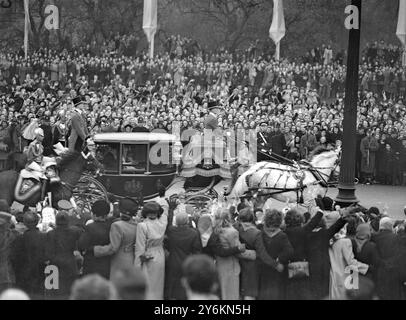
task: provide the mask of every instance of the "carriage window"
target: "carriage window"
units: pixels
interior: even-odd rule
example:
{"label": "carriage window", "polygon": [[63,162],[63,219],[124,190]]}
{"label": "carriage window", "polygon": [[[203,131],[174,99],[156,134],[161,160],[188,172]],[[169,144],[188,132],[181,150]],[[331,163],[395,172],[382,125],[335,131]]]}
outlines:
{"label": "carriage window", "polygon": [[128,173],[126,174],[137,173],[144,173],[147,169],[147,160],[148,154],[147,156],[148,144],[132,144],[130,145],[123,145],[122,156],[122,173]]}
{"label": "carriage window", "polygon": [[106,173],[118,173],[119,169],[119,144],[97,144],[96,151],[96,156],[97,160],[101,162],[103,165],[104,169]]}
{"label": "carriage window", "polygon": [[165,143],[152,143],[150,146],[150,155],[149,159],[150,163],[149,167],[151,173],[159,173],[172,172],[176,166],[172,158],[172,151],[173,145],[170,143],[163,142]]}

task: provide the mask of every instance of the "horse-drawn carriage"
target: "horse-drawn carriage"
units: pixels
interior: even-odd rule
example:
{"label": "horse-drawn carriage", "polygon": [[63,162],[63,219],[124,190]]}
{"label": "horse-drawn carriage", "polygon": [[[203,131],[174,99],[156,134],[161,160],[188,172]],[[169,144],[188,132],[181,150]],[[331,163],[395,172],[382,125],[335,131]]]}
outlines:
{"label": "horse-drawn carriage", "polygon": [[[98,199],[113,200],[128,197],[140,202],[154,198],[158,195],[159,186],[169,190],[179,176],[186,180],[184,185],[186,202],[200,208],[204,207],[210,200],[223,196],[226,190],[214,186],[221,180],[227,180],[227,200],[234,202],[244,198],[266,199],[270,197],[286,202],[303,202],[327,191],[329,177],[333,172],[337,173],[339,168],[339,151],[318,149],[308,163],[285,162],[259,162],[248,166],[243,174],[227,156],[227,146],[223,143],[213,143],[208,153],[202,135],[198,135],[181,151],[181,144],[175,135],[164,133],[139,133],[104,133],[96,134],[93,139],[95,146],[92,155],[78,152],[67,152],[62,154],[57,166],[61,182],[52,188],[52,204],[55,208],[58,200],[64,199],[71,200],[83,211],[90,211],[92,203]],[[24,180],[15,170],[0,172],[0,193],[0,198],[5,199],[11,205],[15,200],[28,207],[34,207],[40,199],[40,187],[38,181],[33,181],[32,186],[22,193],[21,190]],[[200,177],[200,185],[194,185],[195,177]],[[102,168],[99,174],[95,175],[95,168]],[[197,159],[192,153],[197,150]],[[177,197],[179,190],[172,197]]]}
{"label": "horse-drawn carriage", "polygon": [[104,172],[97,179],[106,189],[109,195],[119,199],[125,197],[133,198],[138,201],[147,200],[158,196],[158,186],[169,188],[177,175],[177,168],[180,163],[180,158],[179,151],[176,151],[176,136],[165,133],[152,133],[138,132],[136,133],[102,133],[94,135],[94,141],[96,144],[96,159],[100,161],[104,168]]}
{"label": "horse-drawn carriage", "polygon": [[[180,140],[174,135],[166,133],[155,132],[147,133],[139,133],[102,133],[94,135],[94,141],[96,145],[96,158],[104,167],[103,173],[97,177],[97,181],[103,185],[107,192],[109,199],[131,198],[140,203],[158,196],[158,188],[162,187],[170,191],[172,199],[177,197],[184,190],[170,190],[174,184],[186,178],[185,189],[186,202],[202,208],[210,199],[218,196],[213,188],[218,179],[220,168],[201,168],[187,160],[188,148],[184,149],[182,157],[182,146]],[[203,172],[207,173],[202,180],[200,186],[189,185],[189,180]],[[223,167],[224,175],[228,172]]]}

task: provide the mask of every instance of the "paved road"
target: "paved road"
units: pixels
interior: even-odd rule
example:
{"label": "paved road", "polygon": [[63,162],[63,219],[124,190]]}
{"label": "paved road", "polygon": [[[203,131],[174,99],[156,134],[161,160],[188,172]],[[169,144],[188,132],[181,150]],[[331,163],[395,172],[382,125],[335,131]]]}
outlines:
{"label": "paved road", "polygon": [[[378,207],[382,212],[385,208],[390,216],[397,219],[404,219],[405,217],[403,210],[406,205],[406,187],[397,186],[365,185],[357,185],[356,195],[360,201],[360,204],[368,208],[372,206]],[[330,189],[328,195],[333,198],[337,195],[338,191],[337,189]]]}
{"label": "paved road", "polygon": [[[390,216],[397,219],[404,219],[403,209],[406,205],[406,187],[396,186],[368,185],[357,185],[356,195],[360,201],[360,204],[367,208],[373,206],[378,207],[381,211],[386,209]],[[174,185],[170,190],[169,194],[177,193],[182,190],[183,181]],[[223,187],[228,185],[226,181],[220,181],[214,188],[219,193],[223,192]],[[287,206],[285,204],[275,200],[271,204],[277,209],[281,209]],[[338,191],[336,188],[330,188],[327,195],[334,199],[337,195]]]}

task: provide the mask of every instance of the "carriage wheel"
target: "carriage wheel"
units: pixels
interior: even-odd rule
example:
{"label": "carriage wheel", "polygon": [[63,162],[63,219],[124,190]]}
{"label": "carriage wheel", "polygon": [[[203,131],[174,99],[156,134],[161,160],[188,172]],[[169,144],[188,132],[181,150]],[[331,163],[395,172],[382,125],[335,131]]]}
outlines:
{"label": "carriage wheel", "polygon": [[107,191],[103,185],[97,180],[91,176],[87,175],[83,175],[80,179],[78,183],[73,191],[73,197],[78,208],[83,216],[91,216],[91,207],[94,202],[98,200],[104,200],[108,202],[108,195]]}
{"label": "carriage wheel", "polygon": [[209,195],[206,195],[203,194],[199,195],[194,195],[187,197],[186,202],[186,204],[192,205],[194,208],[198,210],[207,209],[208,204],[212,199],[213,198]]}

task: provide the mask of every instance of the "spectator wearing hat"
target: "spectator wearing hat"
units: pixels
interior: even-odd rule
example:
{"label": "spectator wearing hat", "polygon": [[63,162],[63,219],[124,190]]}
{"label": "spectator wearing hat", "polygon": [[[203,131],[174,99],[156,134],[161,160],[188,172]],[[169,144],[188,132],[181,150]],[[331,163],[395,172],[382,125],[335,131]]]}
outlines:
{"label": "spectator wearing hat", "polygon": [[57,266],[59,274],[59,288],[55,289],[47,289],[46,292],[51,299],[65,299],[69,297],[70,290],[74,280],[78,277],[79,273],[76,256],[78,256],[77,245],[80,235],[73,227],[69,226],[69,213],[65,211],[59,211],[56,217],[56,228],[48,232],[46,235],[45,258],[49,265]]}
{"label": "spectator wearing hat", "polygon": [[11,220],[12,216],[10,213],[10,208],[5,200],[0,200],[0,293],[4,290],[12,287],[15,283],[15,274],[14,270],[13,265],[15,265],[15,258],[12,254],[15,252],[14,248],[18,234],[11,228]]}
{"label": "spectator wearing hat", "polygon": [[184,289],[181,284],[181,268],[184,261],[189,255],[200,253],[202,248],[199,232],[195,229],[190,227],[189,222],[189,217],[187,213],[181,213],[176,216],[176,226],[168,226],[166,234],[165,245],[166,249],[170,252],[167,261],[165,280],[165,286],[166,290],[165,295],[168,299],[186,300],[186,295]]}
{"label": "spectator wearing hat", "polygon": [[79,232],[82,232],[84,228],[86,222],[90,217],[83,215],[78,214],[78,209],[75,209],[70,201],[66,200],[62,200],[58,201],[57,205],[59,211],[64,211],[68,213],[69,217],[69,225],[75,229]]}
{"label": "spectator wearing hat", "polygon": [[137,235],[135,255],[135,265],[141,267],[145,273],[147,278],[148,288],[147,299],[158,300],[162,300],[164,296],[165,261],[165,255],[163,245],[164,237],[168,221],[167,212],[156,202],[152,201],[145,204],[142,210],[142,215],[145,220],[137,225]]}
{"label": "spectator wearing hat", "polygon": [[132,130],[132,132],[150,132],[150,131],[145,125],[144,119],[141,117],[138,118],[138,123]]}
{"label": "spectator wearing hat", "polygon": [[138,204],[131,199],[125,198],[119,201],[120,219],[111,224],[109,235],[109,244],[102,246],[98,245],[94,246],[94,257],[100,257],[111,256],[110,271],[110,278],[118,269],[125,267],[134,267],[135,251],[136,235],[138,220],[135,218],[138,211]]}
{"label": "spectator wearing hat", "polygon": [[84,259],[83,266],[83,275],[96,273],[98,274],[106,279],[109,279],[110,273],[110,256],[96,257],[94,255],[94,246],[98,245],[103,246],[107,245],[111,242],[109,237],[112,220],[107,218],[110,211],[110,204],[103,200],[97,200],[92,206],[93,222],[86,225],[83,232],[79,238],[78,247],[83,254]]}
{"label": "spectator wearing hat", "polygon": [[16,241],[15,251],[16,261],[15,265],[16,277],[16,286],[22,289],[34,299],[40,299],[43,297],[44,287],[45,253],[44,249],[46,244],[46,234],[41,232],[37,227],[39,219],[37,214],[30,211],[24,212],[23,222],[27,229]]}

